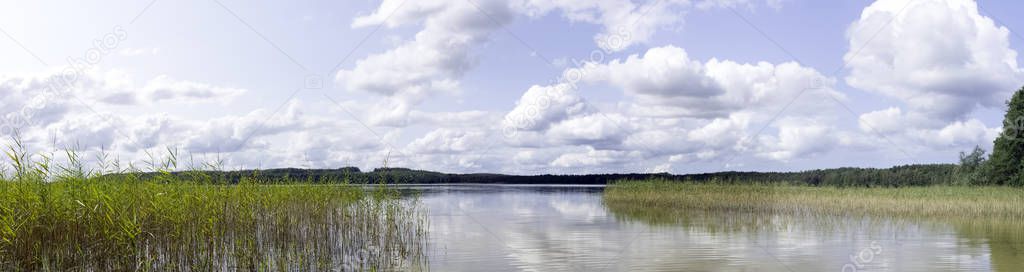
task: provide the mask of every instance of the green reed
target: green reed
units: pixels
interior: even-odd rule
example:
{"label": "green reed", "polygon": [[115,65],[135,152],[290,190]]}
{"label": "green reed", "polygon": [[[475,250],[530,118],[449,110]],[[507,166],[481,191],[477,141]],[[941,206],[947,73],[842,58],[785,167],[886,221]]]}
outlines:
{"label": "green reed", "polygon": [[876,188],[824,187],[760,184],[729,184],[676,182],[661,180],[645,181],[622,181],[609,186],[603,195],[606,205],[630,206],[642,209],[669,209],[756,212],[787,212],[832,215],[879,215],[915,217],[998,218],[1018,220],[1024,219],[1024,189],[1009,187],[934,186],[889,188]]}
{"label": "green reed", "polygon": [[[823,233],[845,234],[874,229],[881,232],[903,229],[915,233],[923,229],[938,233],[954,233],[970,246],[983,246],[989,248],[991,268],[995,271],[1018,271],[1024,258],[1018,251],[1024,244],[1024,188],[1010,187],[937,186],[888,188],[816,187],[791,185],[695,183],[659,180],[642,181],[621,181],[607,187],[603,196],[603,203],[617,219],[627,222],[640,222],[647,225],[691,228],[718,235],[746,235],[757,234],[776,235],[781,232],[792,232],[811,236]],[[888,236],[875,239],[900,239]]]}
{"label": "green reed", "polygon": [[[170,170],[177,166],[177,154],[172,151],[165,158],[153,159],[146,164],[158,175],[140,175],[132,164],[124,169],[116,162],[101,162],[116,169],[113,175],[99,171],[88,173],[78,152],[67,151],[59,166],[54,163],[54,156],[27,153],[21,141],[15,140],[6,153],[9,162],[0,179],[0,270],[7,271],[137,271],[209,271],[213,270],[292,271],[330,270],[361,271],[422,270],[426,264],[426,216],[415,200],[403,199],[387,194],[372,195],[359,187],[342,184],[326,186],[290,181],[269,181],[246,178],[236,185],[217,185],[216,178],[194,169],[183,175],[173,175]],[[265,185],[270,182],[292,183],[288,185]]]}

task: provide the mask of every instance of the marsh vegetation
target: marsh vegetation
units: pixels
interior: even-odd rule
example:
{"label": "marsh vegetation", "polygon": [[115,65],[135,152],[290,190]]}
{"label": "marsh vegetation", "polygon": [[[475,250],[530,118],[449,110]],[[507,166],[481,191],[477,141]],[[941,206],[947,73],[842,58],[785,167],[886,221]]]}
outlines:
{"label": "marsh vegetation", "polygon": [[655,210],[666,209],[787,213],[810,213],[830,215],[876,215],[912,217],[995,218],[1015,220],[1024,220],[1024,188],[989,186],[927,186],[894,188],[876,187],[872,188],[858,187],[805,186],[764,184],[727,184],[676,182],[661,180],[627,181],[612,184],[605,190],[604,199],[608,205],[616,206],[620,205]]}
{"label": "marsh vegetation", "polygon": [[139,175],[135,168],[111,170],[115,173],[86,172],[80,156],[69,150],[60,164],[55,164],[52,154],[27,153],[18,141],[6,151],[11,170],[0,179],[0,271],[207,271],[222,270],[277,271],[342,270],[349,271],[418,270],[426,265],[426,217],[415,199],[404,199],[385,188],[370,190],[343,184],[327,186],[312,185],[300,180],[244,178],[232,185],[218,184],[218,177],[191,170],[187,181],[169,173],[178,163],[174,152],[163,158],[146,163],[154,175]]}
{"label": "marsh vegetation", "polygon": [[[692,183],[650,180],[619,182],[608,187],[603,194],[602,201],[605,207],[620,220],[670,228],[693,228],[723,236],[741,233],[778,233],[801,229],[814,229],[813,233],[849,233],[866,232],[889,233],[953,233],[965,248],[982,248],[988,252],[987,268],[996,271],[1016,271],[1024,260],[1024,256],[1018,249],[1024,246],[1024,189],[1016,187],[988,186],[935,186],[892,188],[834,187],[797,186],[793,185]],[[873,237],[877,241],[888,241],[887,250],[903,247],[902,243],[914,243],[921,238]],[[925,248],[937,246],[925,244]]]}

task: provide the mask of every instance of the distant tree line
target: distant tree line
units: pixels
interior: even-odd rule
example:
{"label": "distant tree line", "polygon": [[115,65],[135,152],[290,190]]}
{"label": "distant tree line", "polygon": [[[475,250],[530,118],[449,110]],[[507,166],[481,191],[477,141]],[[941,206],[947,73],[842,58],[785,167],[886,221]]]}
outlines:
{"label": "distant tree line", "polygon": [[[826,186],[895,187],[947,184],[956,184],[958,180],[956,174],[961,167],[954,164],[934,164],[932,165],[908,165],[884,169],[866,168],[844,168],[804,171],[800,172],[725,172],[677,175],[661,173],[604,174],[568,175],[514,175],[492,174],[452,174],[403,168],[378,168],[368,172],[362,172],[359,168],[349,167],[334,169],[298,169],[292,168],[261,170],[231,171],[177,172],[170,174],[178,176],[177,180],[187,180],[191,177],[201,181],[229,184],[233,184],[242,181],[258,183],[282,183],[295,182],[329,184],[345,183],[358,184],[547,184],[606,184],[620,180],[631,180],[658,179],[705,183],[751,183]],[[154,177],[161,174],[150,173],[143,174],[142,178]]]}

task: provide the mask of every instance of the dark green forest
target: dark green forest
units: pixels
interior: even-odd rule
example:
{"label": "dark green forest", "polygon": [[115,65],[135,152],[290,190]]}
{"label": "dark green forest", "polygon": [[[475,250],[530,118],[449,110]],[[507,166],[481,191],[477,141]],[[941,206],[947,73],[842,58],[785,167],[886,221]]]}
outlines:
{"label": "dark green forest", "polygon": [[[291,168],[262,170],[230,171],[174,172],[175,180],[188,179],[211,181],[226,184],[233,184],[242,181],[258,183],[271,183],[284,180],[288,181],[327,184],[345,183],[362,184],[376,184],[380,183],[399,184],[603,184],[620,180],[642,180],[655,178],[659,179],[694,182],[741,183],[766,183],[795,184],[817,186],[845,186],[892,187],[955,184],[959,182],[957,172],[962,167],[952,164],[938,164],[934,165],[915,165],[901,166],[885,169],[859,168],[843,168],[794,172],[725,172],[677,175],[662,173],[640,174],[535,175],[469,174],[451,174],[403,168],[379,168],[366,172],[354,167],[348,167],[336,169],[297,169]],[[141,174],[140,179],[159,179],[159,174]]]}

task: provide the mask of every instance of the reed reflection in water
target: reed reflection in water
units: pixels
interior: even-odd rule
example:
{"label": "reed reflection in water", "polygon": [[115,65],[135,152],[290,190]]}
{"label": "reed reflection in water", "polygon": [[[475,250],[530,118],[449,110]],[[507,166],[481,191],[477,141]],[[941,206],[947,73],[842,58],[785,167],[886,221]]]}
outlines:
{"label": "reed reflection in water", "polygon": [[430,230],[430,266],[437,271],[476,271],[482,268],[495,271],[1014,271],[1024,260],[1018,249],[1024,248],[1021,222],[975,220],[968,222],[902,219],[898,218],[791,215],[772,213],[702,212],[646,209],[602,202],[602,187],[477,185],[407,187],[420,193],[419,197],[428,211]]}

